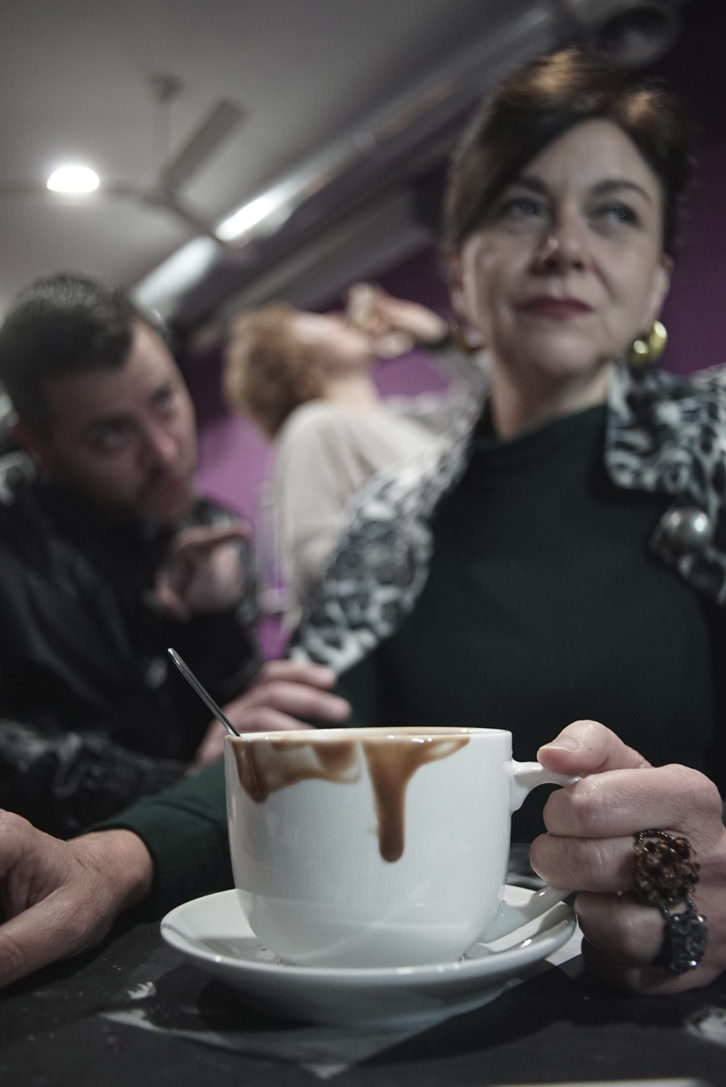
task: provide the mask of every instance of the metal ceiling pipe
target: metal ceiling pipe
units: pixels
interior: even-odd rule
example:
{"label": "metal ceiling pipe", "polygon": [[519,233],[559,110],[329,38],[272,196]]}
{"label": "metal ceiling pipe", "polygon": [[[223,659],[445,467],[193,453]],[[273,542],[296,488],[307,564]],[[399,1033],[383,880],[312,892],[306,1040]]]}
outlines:
{"label": "metal ceiling pipe", "polygon": [[[280,178],[250,200],[269,199],[271,208],[287,207],[288,215],[308,199],[320,193],[343,174],[389,150],[420,142],[428,133],[441,130],[449,119],[458,116],[463,107],[476,100],[487,87],[494,84],[536,52],[546,51],[556,46],[562,21],[553,0],[516,0],[507,6],[506,13],[486,36],[477,40],[394,102],[373,114],[351,131]],[[235,240],[240,244],[266,233],[264,218]]]}
{"label": "metal ceiling pipe", "polygon": [[[338,204],[336,191],[344,179],[356,173],[362,189],[374,174],[384,175],[392,159],[430,142],[438,143],[448,129],[452,138],[462,113],[490,86],[534,53],[555,48],[562,19],[550,0],[510,0],[487,34],[472,43],[398,99],[374,113],[350,131],[250,197],[246,204],[268,205],[271,210],[234,239],[226,237],[228,245],[238,250],[241,266],[247,269],[248,250],[263,251],[267,240],[295,233],[296,219],[305,218],[309,230],[316,220],[322,224]],[[173,274],[166,274],[163,264],[150,272],[135,288],[135,295],[167,317],[172,317],[182,291],[187,312],[193,308],[193,285],[186,279],[176,292]],[[220,252],[220,262],[229,261],[229,255]],[[164,263],[173,268],[174,253]]]}

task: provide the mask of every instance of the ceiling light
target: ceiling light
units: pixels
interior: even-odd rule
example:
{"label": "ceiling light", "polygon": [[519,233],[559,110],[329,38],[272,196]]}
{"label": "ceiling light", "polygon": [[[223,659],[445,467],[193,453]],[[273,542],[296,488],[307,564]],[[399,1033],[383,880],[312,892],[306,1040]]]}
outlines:
{"label": "ceiling light", "polygon": [[675,43],[682,28],[678,10],[684,0],[558,0],[558,7],[571,23],[576,38],[606,55],[613,64],[627,68],[643,67],[660,59]]}
{"label": "ceiling light", "polygon": [[215,232],[222,241],[230,241],[237,239],[267,218],[279,205],[273,196],[265,194],[252,200],[241,206],[238,210],[218,224]]}
{"label": "ceiling light", "polygon": [[157,308],[166,317],[166,303],[171,301],[200,281],[211,267],[217,254],[218,247],[211,238],[200,236],[186,243],[147,275],[134,289],[134,296],[139,303],[150,308]]}
{"label": "ceiling light", "polygon": [[99,175],[93,170],[85,165],[70,163],[56,168],[47,179],[46,186],[50,191],[69,194],[80,194],[93,192],[99,187],[100,181]]}
{"label": "ceiling light", "polygon": [[637,4],[623,5],[621,10],[615,10],[599,27],[595,36],[595,46],[621,66],[637,68],[653,63],[667,53],[676,41],[680,28],[678,16],[672,5],[665,5],[646,0],[642,0]]}

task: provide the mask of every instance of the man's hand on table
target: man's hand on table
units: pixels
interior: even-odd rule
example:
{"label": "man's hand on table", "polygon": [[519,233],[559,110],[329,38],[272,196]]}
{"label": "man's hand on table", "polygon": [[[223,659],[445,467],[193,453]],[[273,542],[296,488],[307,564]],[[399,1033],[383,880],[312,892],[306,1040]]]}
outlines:
{"label": "man's hand on table", "polygon": [[151,857],[141,839],[128,830],[111,830],[88,834],[67,842],[51,837],[14,813],[0,810],[0,926],[0,986],[6,985],[58,959],[73,955],[97,944],[107,933],[118,916],[144,898],[150,891],[153,870]]}
{"label": "man's hand on table", "polygon": [[[19,815],[0,810],[0,922],[0,987],[10,983],[50,963],[92,947],[104,937],[120,914],[145,898],[152,886],[153,860],[141,839],[129,830],[117,829],[90,833],[65,842],[40,831]],[[239,731],[308,728],[298,717],[307,717],[333,724],[344,722],[350,712],[349,703],[330,692],[336,677],[329,669],[299,661],[282,660],[267,662],[253,688],[224,708]],[[221,725],[214,725],[214,735],[222,742],[224,734]]]}

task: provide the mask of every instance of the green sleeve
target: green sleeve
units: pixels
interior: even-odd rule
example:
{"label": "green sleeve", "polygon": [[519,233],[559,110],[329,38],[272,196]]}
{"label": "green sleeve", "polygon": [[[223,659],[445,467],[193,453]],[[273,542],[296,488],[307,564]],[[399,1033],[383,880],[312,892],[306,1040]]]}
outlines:
{"label": "green sleeve", "polygon": [[154,863],[154,880],[150,897],[145,904],[143,913],[159,917],[174,906],[188,900],[233,886],[227,830],[224,772],[221,759],[195,776],[185,778],[173,786],[139,801],[118,815],[95,826],[93,830],[119,828],[131,830],[141,837],[149,850]]}

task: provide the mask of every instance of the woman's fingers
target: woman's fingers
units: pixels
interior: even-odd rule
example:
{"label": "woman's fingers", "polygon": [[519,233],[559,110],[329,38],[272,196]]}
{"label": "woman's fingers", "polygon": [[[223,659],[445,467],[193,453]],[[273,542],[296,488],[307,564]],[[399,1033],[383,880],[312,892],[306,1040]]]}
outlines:
{"label": "woman's fingers", "polygon": [[[584,935],[586,959],[614,984],[639,991],[671,992],[709,983],[726,967],[726,834],[721,797],[712,781],[698,771],[679,765],[652,767],[611,732],[595,722],[576,722],[540,751],[541,761],[551,769],[582,776],[578,782],[552,793],[543,809],[547,832],[532,843],[531,861],[534,868],[549,884],[577,891],[576,911]],[[652,964],[662,949],[667,927],[677,925],[659,909],[636,901],[632,893],[635,884],[636,862],[634,835],[650,828],[688,839],[694,861],[699,865],[697,881],[690,892],[696,909],[708,919],[704,953],[696,952],[701,964],[675,976]],[[694,918],[690,923],[696,934],[702,933],[702,923]],[[685,900],[673,906],[674,915],[683,911]],[[675,953],[665,943],[666,957]]]}
{"label": "woman's fingers", "polygon": [[633,838],[599,839],[555,836],[545,833],[534,840],[530,850],[530,863],[539,876],[552,886],[603,894],[616,894],[630,891],[633,887],[634,865]]}
{"label": "woman's fingers", "polygon": [[726,949],[723,936],[724,911],[720,904],[724,894],[711,888],[696,894],[696,908],[706,917],[707,933],[704,952],[698,967],[673,975],[652,963],[663,947],[666,921],[659,910],[637,904],[628,896],[614,897],[586,893],[576,896],[575,908],[583,935],[583,953],[586,963],[596,970],[601,978],[620,988],[643,993],[671,993],[709,984],[722,973],[726,965]]}
{"label": "woman's fingers", "polygon": [[565,837],[610,838],[632,835],[641,830],[655,827],[688,836],[696,848],[707,847],[719,836],[723,827],[721,798],[715,785],[701,773],[685,766],[668,766],[594,772],[572,785],[552,793],[544,808],[544,820],[548,833]]}
{"label": "woman's fingers", "polygon": [[596,948],[603,952],[607,951],[621,964],[627,966],[642,966],[651,964],[661,948],[663,936],[663,918],[658,910],[641,906],[634,902],[630,895],[600,894],[582,892],[577,895],[575,908],[580,926],[586,939]]}
{"label": "woman's fingers", "polygon": [[537,758],[549,769],[570,774],[584,775],[603,772],[611,769],[642,768],[651,765],[638,752],[624,743],[614,732],[598,722],[590,720],[578,720],[566,726],[555,739],[539,748]]}

